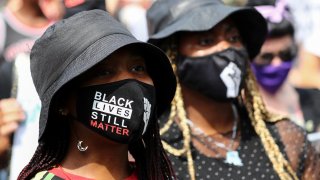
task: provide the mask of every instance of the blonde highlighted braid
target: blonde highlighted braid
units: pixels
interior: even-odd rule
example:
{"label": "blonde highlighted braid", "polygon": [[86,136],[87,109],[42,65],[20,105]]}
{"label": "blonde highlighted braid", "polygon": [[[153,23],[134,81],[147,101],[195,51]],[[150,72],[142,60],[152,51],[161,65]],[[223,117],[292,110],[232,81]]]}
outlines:
{"label": "blonde highlighted braid", "polygon": [[[191,180],[195,180],[195,176],[194,163],[192,157],[190,143],[191,145],[191,137],[190,128],[187,122],[187,117],[186,112],[184,108],[184,104],[181,91],[181,88],[178,77],[177,80],[177,86],[175,96],[171,104],[171,110],[168,121],[167,122],[164,126],[164,127],[160,129],[160,135],[161,135],[168,131],[173,122],[176,120],[177,123],[182,131],[183,139],[183,146],[180,150],[170,145],[164,141],[162,141],[165,150],[166,150],[170,153],[176,156],[180,156],[185,155],[187,158],[188,169],[190,177]],[[177,72],[175,63],[172,62],[172,60],[175,60],[176,55],[176,51],[173,50],[172,51],[170,47],[167,52],[167,54],[171,62],[172,67],[175,73]]]}
{"label": "blonde highlighted braid", "polygon": [[[281,152],[278,146],[266,126],[266,122],[276,122],[287,118],[286,117],[272,114],[267,110],[263,101],[259,93],[255,78],[249,65],[246,66],[247,75],[245,79],[244,97],[239,97],[238,99],[243,101],[246,108],[249,113],[250,120],[263,145],[268,156],[273,165],[274,169],[279,176],[281,180],[285,180],[298,179],[290,165]],[[180,86],[179,80],[177,77],[177,87],[175,96],[171,104],[171,110],[168,121],[165,124],[160,130],[160,135],[162,135],[168,131],[173,122],[177,123],[182,133],[183,139],[183,146],[180,150],[174,147],[162,140],[163,145],[166,151],[176,156],[186,156],[187,158],[189,175],[191,180],[195,180],[195,175],[194,162],[192,158],[190,145],[191,143],[191,131],[189,126],[187,123],[187,117]],[[166,49],[166,53],[170,60],[175,73],[177,73],[176,61],[177,53],[174,40],[173,38],[166,42],[172,46]]]}
{"label": "blonde highlighted braid", "polygon": [[244,103],[246,107],[253,126],[256,132],[260,138],[269,158],[273,165],[274,170],[276,171],[279,176],[281,180],[289,180],[293,179],[297,180],[298,179],[296,174],[293,170],[289,163],[285,158],[281,152],[279,148],[266,126],[265,121],[274,122],[285,119],[285,117],[272,114],[268,112],[263,101],[261,96],[258,90],[255,78],[250,67],[248,65],[246,71],[247,75],[245,79],[245,90],[244,88],[245,98]]}

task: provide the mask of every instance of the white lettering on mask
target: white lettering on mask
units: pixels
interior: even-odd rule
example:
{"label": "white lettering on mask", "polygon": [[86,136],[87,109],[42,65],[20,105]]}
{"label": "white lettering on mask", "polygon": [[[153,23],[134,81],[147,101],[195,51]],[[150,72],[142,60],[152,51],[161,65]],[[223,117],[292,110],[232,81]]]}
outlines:
{"label": "white lettering on mask", "polygon": [[[92,109],[93,110],[105,113],[128,119],[131,119],[132,111],[132,105],[131,105],[134,101],[120,97],[120,98],[113,96],[109,99],[107,99],[107,95],[98,91],[96,91],[94,98]],[[96,120],[97,116],[96,114],[92,114],[92,118]]]}
{"label": "white lettering on mask", "polygon": [[130,109],[107,103],[94,100],[92,110],[98,111],[113,115],[128,119],[131,119],[132,110]]}
{"label": "white lettering on mask", "polygon": [[114,96],[113,95],[110,99],[106,99],[108,98],[108,95],[104,93],[102,93],[98,91],[96,91],[94,98],[96,100],[104,102],[115,105],[122,107],[133,109],[132,108],[131,104],[134,102],[132,100],[121,98],[123,97],[118,98]]}

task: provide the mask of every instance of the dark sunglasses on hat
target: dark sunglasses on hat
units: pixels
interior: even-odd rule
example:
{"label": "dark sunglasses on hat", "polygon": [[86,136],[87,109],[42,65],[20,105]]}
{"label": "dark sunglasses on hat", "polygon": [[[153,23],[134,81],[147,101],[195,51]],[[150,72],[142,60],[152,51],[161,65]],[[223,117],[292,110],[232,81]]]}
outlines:
{"label": "dark sunglasses on hat", "polygon": [[272,60],[276,57],[278,57],[282,60],[280,61],[286,62],[291,61],[296,57],[297,53],[297,47],[294,45],[293,45],[288,48],[284,50],[279,51],[278,53],[272,52],[266,52],[259,55],[257,57],[255,61],[258,64],[263,65],[267,65],[271,64]]}

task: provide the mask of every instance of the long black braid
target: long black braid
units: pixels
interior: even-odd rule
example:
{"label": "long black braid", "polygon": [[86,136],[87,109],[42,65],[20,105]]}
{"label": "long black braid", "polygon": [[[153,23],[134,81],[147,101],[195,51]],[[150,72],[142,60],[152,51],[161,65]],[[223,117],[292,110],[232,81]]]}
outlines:
{"label": "long black braid", "polygon": [[59,125],[58,120],[63,120],[64,118],[58,115],[55,115],[53,120],[48,120],[48,123],[46,132],[40,140],[37,148],[32,158],[25,168],[21,172],[18,178],[19,180],[30,179],[35,176],[35,174],[41,171],[47,170],[58,164],[62,161],[65,156],[67,152],[69,139],[69,127],[67,122],[64,126]]}
{"label": "long black braid", "polygon": [[70,93],[74,92],[74,88],[78,85],[73,82],[68,84],[63,87],[55,94],[53,98],[50,106],[46,128],[43,135],[38,142],[38,146],[33,156],[28,164],[24,168],[20,173],[18,177],[19,180],[30,179],[34,177],[37,173],[43,171],[48,170],[61,163],[66,154],[69,147],[70,133],[70,123],[66,123],[69,117],[61,112],[61,108],[64,107],[68,98],[67,98]]}
{"label": "long black braid", "polygon": [[157,180],[167,180],[176,179],[172,168],[171,163],[162,145],[159,132],[159,126],[156,118],[149,121],[149,126],[143,137],[143,140],[137,142],[129,146],[129,150],[133,157],[135,158],[136,162],[135,162],[138,169],[138,179],[144,180],[148,179]]}
{"label": "long black braid", "polygon": [[[67,92],[72,92],[72,88],[77,86],[70,84],[62,89],[61,89],[53,99],[52,106],[52,114],[49,114],[49,118],[47,122],[45,133],[39,141],[39,144],[34,155],[28,165],[23,169],[18,178],[20,180],[30,179],[35,176],[38,172],[51,169],[53,167],[61,163],[67,152],[69,144],[70,134],[70,127],[69,123],[58,123],[68,121],[68,117],[60,114],[58,108],[64,106],[61,106],[66,98]],[[159,126],[156,117],[156,113],[154,113],[153,118],[149,122],[149,126],[142,138],[135,143],[129,145],[129,151],[134,158],[139,180],[167,180],[176,179],[170,162],[162,145],[159,132]],[[62,127],[61,124],[65,124]]]}

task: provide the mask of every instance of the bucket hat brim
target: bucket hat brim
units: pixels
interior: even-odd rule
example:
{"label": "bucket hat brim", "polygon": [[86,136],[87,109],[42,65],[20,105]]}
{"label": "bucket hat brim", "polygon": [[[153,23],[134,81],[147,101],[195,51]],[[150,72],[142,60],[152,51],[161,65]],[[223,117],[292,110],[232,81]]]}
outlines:
{"label": "bucket hat brim", "polygon": [[[96,65],[117,50],[123,47],[130,46],[137,46],[145,54],[142,54],[145,58],[147,70],[154,84],[156,90],[157,112],[159,114],[163,113],[166,108],[170,107],[170,105],[175,93],[176,81],[170,62],[164,52],[157,47],[151,44],[139,41],[129,33],[113,33],[104,35],[98,39],[91,41],[80,51],[79,55],[75,56],[71,59],[63,60],[59,59],[59,56],[55,57],[48,57],[44,51],[50,51],[49,47],[44,50],[42,44],[50,43],[47,41],[53,41],[51,37],[55,36],[55,33],[47,37],[46,32],[34,45],[31,52],[31,69],[33,80],[41,100],[42,105],[39,123],[39,138],[40,140],[45,131],[52,112],[50,110],[57,92],[63,88],[67,84]],[[57,29],[53,27],[50,29]],[[54,46],[60,46],[58,44]]]}
{"label": "bucket hat brim", "polygon": [[[209,30],[226,18],[231,17],[236,24],[241,34],[251,59],[258,54],[267,34],[267,25],[262,15],[253,8],[245,7],[228,6],[212,0],[209,1],[179,1],[180,4],[171,7],[164,1],[155,2],[155,4],[148,10],[147,15],[150,36],[148,42],[158,45],[164,39],[178,32],[187,31],[191,32],[194,31],[205,31]],[[165,8],[169,8],[164,13],[160,12]],[[186,3],[182,6],[182,2]],[[185,9],[178,9],[183,7]]]}

